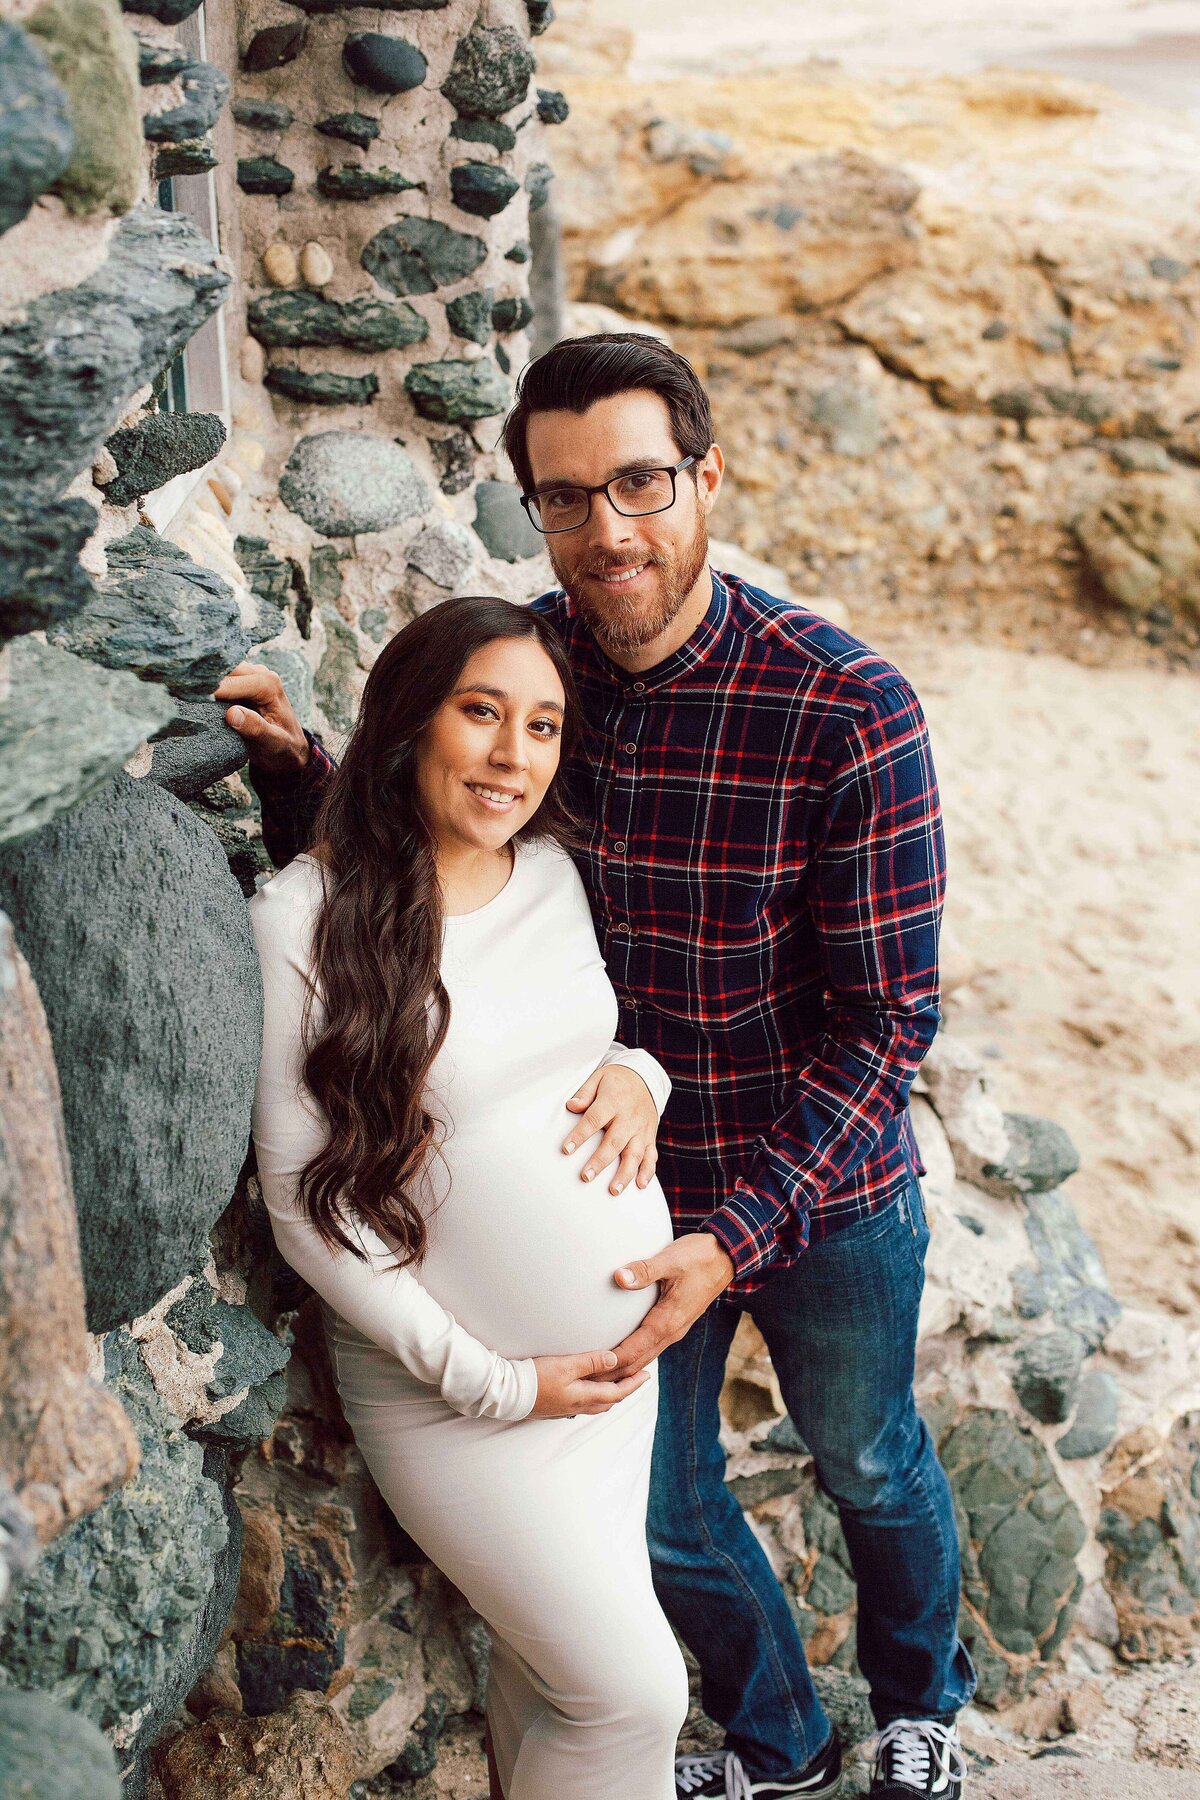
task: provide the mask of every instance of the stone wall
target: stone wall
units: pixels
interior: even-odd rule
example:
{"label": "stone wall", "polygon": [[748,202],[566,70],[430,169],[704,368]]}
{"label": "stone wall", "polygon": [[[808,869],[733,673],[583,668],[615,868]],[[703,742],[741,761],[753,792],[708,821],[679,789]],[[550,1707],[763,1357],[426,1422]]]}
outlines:
{"label": "stone wall", "polygon": [[[0,1785],[6,1794],[131,1796],[235,1790],[238,1755],[268,1763],[253,1793],[340,1793],[367,1776],[396,1791],[433,1764],[444,1721],[478,1710],[486,1663],[478,1625],[386,1514],[342,1423],[311,1300],[280,1270],[247,1153],[249,1113],[261,1035],[261,989],[243,901],[267,871],[240,742],[210,693],[247,656],[276,669],[306,722],[341,743],[372,657],[406,618],[453,592],[531,595],[548,582],[495,441],[529,342],[532,239],[550,236],[545,129],[567,111],[562,95],[536,87],[533,41],[551,15],[537,0],[402,0],[364,12],[332,0],[130,0],[4,0],[0,15],[0,718],[6,775],[0,813],[0,1010],[3,1300],[0,1304]],[[199,1724],[213,1714],[232,1762],[221,1765]]]}

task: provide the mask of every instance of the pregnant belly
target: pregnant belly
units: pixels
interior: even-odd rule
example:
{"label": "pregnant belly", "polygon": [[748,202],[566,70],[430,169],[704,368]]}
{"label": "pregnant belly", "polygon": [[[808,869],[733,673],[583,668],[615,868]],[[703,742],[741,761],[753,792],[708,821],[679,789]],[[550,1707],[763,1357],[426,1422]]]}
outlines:
{"label": "pregnant belly", "polygon": [[644,1190],[633,1183],[617,1197],[607,1191],[617,1165],[585,1184],[579,1177],[599,1134],[569,1157],[560,1150],[571,1120],[563,1111],[562,1122],[513,1118],[468,1130],[457,1129],[443,1151],[444,1167],[435,1178],[445,1197],[430,1221],[430,1249],[417,1274],[425,1286],[468,1330],[499,1352],[511,1358],[610,1349],[636,1328],[657,1297],[657,1287],[629,1292],[614,1284],[614,1271],[625,1262],[654,1255],[672,1241],[673,1230],[666,1198],[656,1178]]}

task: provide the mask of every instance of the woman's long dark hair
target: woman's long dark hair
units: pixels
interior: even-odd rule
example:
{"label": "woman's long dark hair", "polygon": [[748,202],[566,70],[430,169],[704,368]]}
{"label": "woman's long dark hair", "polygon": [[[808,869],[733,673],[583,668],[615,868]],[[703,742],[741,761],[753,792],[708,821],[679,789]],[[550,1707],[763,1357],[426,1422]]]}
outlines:
{"label": "woman's long dark hair", "polygon": [[[528,608],[492,597],[462,597],[444,601],[402,628],[380,653],[366,681],[357,721],[315,818],[314,849],[323,870],[324,898],[313,930],[311,978],[302,1027],[305,1080],[328,1119],[329,1140],[301,1173],[297,1193],[325,1243],[364,1256],[344,1227],[347,1209],[400,1245],[396,1267],[421,1261],[427,1242],[426,1222],[411,1190],[418,1171],[436,1145],[437,1123],[423,1103],[427,1077],[449,1027],[449,1000],[440,975],[443,912],[432,837],[416,805],[417,743],[476,651],[499,639],[531,639],[548,654],[562,682],[566,699],[559,769],[535,815],[516,834],[518,841],[545,837],[572,848],[579,838],[562,793],[562,766],[580,739],[579,699],[562,644],[552,626]],[[323,1030],[313,1039],[311,1019],[315,988],[326,1006]]]}

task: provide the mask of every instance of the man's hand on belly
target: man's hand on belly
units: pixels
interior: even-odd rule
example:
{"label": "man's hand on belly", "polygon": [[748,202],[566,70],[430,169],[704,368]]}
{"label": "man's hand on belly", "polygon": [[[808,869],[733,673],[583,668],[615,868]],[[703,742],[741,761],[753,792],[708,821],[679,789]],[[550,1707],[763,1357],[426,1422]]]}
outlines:
{"label": "man's hand on belly", "polygon": [[653,1177],[657,1162],[656,1138],[659,1115],[647,1084],[633,1069],[620,1065],[605,1065],[596,1070],[565,1104],[568,1109],[582,1112],[562,1146],[565,1154],[570,1154],[599,1130],[605,1134],[581,1172],[581,1179],[588,1182],[619,1157],[620,1163],[610,1182],[609,1193],[619,1194],[636,1175],[639,1188],[645,1188]]}
{"label": "man's hand on belly", "polygon": [[660,1283],[660,1297],[636,1330],[614,1348],[618,1361],[613,1379],[619,1379],[641,1369],[669,1345],[679,1340],[733,1279],[734,1265],[726,1250],[710,1232],[702,1231],[682,1236],[652,1258],[633,1262],[615,1271],[617,1285],[628,1291]]}

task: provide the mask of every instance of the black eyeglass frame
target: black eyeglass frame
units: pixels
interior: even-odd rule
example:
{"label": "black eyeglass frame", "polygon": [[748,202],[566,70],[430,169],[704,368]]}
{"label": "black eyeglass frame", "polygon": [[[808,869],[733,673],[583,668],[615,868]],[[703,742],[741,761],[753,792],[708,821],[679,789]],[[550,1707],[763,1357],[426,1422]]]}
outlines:
{"label": "black eyeglass frame", "polygon": [[[542,496],[536,493],[521,493],[520,500],[533,526],[541,535],[553,535],[582,528],[590,518],[592,496],[603,492],[616,513],[624,517],[648,517],[669,509],[676,499],[676,482],[679,474],[703,459],[691,454],[675,465],[663,465],[641,469],[631,469],[607,482],[590,487],[572,483],[555,483],[547,492],[563,487],[585,494],[587,501],[587,510],[583,519],[572,525],[548,530],[535,518],[533,502]],[[633,475],[667,473],[672,477],[671,499],[663,506],[654,508],[647,512],[627,512],[617,505],[610,491],[613,485]]]}

